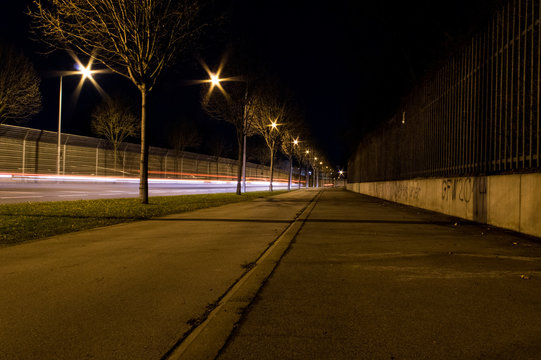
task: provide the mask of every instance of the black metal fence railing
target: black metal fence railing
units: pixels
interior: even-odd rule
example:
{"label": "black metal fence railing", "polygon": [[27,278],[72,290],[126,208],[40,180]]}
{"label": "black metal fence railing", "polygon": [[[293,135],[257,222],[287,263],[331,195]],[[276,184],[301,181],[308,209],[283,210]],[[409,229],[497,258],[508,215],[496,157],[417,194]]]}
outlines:
{"label": "black metal fence railing", "polygon": [[381,128],[361,141],[356,152],[350,159],[348,166],[348,182],[359,182],[405,179],[420,177],[440,177],[505,173],[527,171],[539,171],[541,167],[540,138],[541,11],[540,0],[512,0],[494,16],[485,30],[473,37],[467,46],[446,61],[442,66],[428,74],[407,98],[397,113]]}

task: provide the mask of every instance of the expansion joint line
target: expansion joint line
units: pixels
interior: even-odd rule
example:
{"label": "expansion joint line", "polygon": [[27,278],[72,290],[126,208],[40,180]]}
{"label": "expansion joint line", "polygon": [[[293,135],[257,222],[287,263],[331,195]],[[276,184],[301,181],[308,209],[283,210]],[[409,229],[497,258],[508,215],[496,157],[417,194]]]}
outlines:
{"label": "expansion joint line", "polygon": [[318,191],[317,193],[292,222],[262,254],[255,262],[254,266],[237,280],[219,300],[215,308],[210,312],[205,320],[191,331],[163,356],[161,360],[200,359],[214,359],[226,344],[229,337],[239,322],[244,312],[250,305],[262,286],[275,269],[309,216],[320,198],[322,191]]}

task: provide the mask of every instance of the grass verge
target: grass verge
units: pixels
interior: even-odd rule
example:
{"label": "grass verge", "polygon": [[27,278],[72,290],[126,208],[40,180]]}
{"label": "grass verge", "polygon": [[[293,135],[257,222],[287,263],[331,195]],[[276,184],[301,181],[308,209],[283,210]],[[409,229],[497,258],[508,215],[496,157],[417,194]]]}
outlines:
{"label": "grass verge", "polygon": [[14,244],[55,235],[115,224],[148,219],[161,216],[256,199],[279,194],[285,191],[276,191],[274,192],[250,192],[239,196],[233,193],[220,194],[188,195],[161,197],[150,197],[148,205],[143,205],[135,198],[91,200],[6,204],[0,205],[0,245]]}

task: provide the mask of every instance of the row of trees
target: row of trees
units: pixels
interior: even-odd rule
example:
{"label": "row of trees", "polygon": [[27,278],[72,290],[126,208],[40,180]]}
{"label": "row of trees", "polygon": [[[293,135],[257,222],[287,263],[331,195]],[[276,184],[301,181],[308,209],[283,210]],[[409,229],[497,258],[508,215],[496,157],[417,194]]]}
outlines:
{"label": "row of trees", "polygon": [[[140,125],[135,129],[125,131],[117,135],[118,141],[138,130],[141,138],[140,177],[139,193],[141,202],[148,203],[148,184],[147,99],[163,70],[173,62],[175,58],[189,48],[199,34],[207,25],[201,18],[204,3],[195,0],[34,0],[29,14],[33,20],[33,28],[38,38],[54,49],[62,49],[82,54],[102,64],[113,72],[131,80],[140,92]],[[229,82],[226,87],[218,86],[224,93],[210,92],[204,96],[203,106],[210,115],[235,125],[239,152],[239,172],[237,193],[240,194],[240,182],[246,136],[257,134],[262,136],[268,148],[271,167],[271,189],[276,151],[280,148],[291,160],[295,155],[294,136],[298,136],[299,121],[293,116],[294,111],[274,87],[262,86],[264,82],[246,78],[239,82]],[[112,127],[102,124],[94,126],[95,131],[111,138]],[[101,111],[107,114],[107,103]],[[98,124],[99,120],[96,116],[93,123]]]}
{"label": "row of trees", "polygon": [[[270,166],[270,177],[269,190],[272,191],[276,156],[279,151],[289,159],[289,188],[291,188],[294,159],[301,166],[306,156],[304,152],[308,147],[308,137],[303,118],[299,109],[291,98],[285,97],[277,85],[263,76],[245,73],[242,77],[234,76],[224,78],[219,85],[220,91],[211,92],[209,88],[203,90],[202,103],[204,108],[211,116],[228,122],[235,126],[237,137],[239,172],[238,176],[237,193],[241,194],[242,167],[246,156],[245,151],[245,138],[251,136],[259,136],[263,141],[267,149],[268,162]],[[218,74],[210,73],[211,78]],[[217,87],[214,83],[210,87]]]}
{"label": "row of trees", "polygon": [[[308,148],[307,133],[303,125],[304,119],[298,108],[291,99],[281,97],[278,87],[271,87],[268,82],[261,79],[254,84],[243,79],[236,84],[232,83],[221,85],[222,92],[209,93],[208,89],[204,89],[202,99],[203,108],[213,117],[234,124],[237,130],[239,169],[242,170],[243,163],[248,154],[243,154],[245,135],[258,137],[266,150],[265,160],[258,156],[258,162],[270,164],[270,178],[269,191],[273,190],[272,186],[276,159],[279,153],[286,157],[289,168],[289,188],[291,188],[294,162],[299,166],[316,167],[315,155],[308,150],[310,157],[305,153]],[[92,128],[93,132],[108,139],[112,145],[115,165],[117,161],[117,149],[126,138],[138,135],[139,125],[136,117],[128,101],[118,98],[108,98],[98,105],[92,115]],[[199,135],[197,129],[192,123],[185,121],[176,124],[169,134],[169,144],[176,152],[176,157],[183,157],[185,149],[200,146],[203,140]],[[226,138],[220,137],[213,139],[206,136],[205,139],[211,147],[210,152],[218,158],[223,155],[229,145]],[[252,155],[259,155],[260,147],[248,148]],[[239,195],[241,188],[240,182],[242,174],[239,170],[238,186]],[[244,86],[244,91],[237,91]]]}

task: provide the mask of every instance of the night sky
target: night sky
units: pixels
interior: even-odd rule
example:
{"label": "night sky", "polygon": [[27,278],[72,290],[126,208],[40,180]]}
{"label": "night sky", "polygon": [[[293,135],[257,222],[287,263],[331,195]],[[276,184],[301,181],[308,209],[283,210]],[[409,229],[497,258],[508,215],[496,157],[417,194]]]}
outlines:
{"label": "night sky", "polygon": [[[210,64],[217,64],[228,47],[239,56],[261,64],[279,79],[280,83],[301,107],[306,117],[306,124],[318,148],[327,155],[333,166],[344,167],[350,154],[362,136],[375,128],[392,113],[400,100],[422,77],[427,68],[456,49],[484,25],[492,10],[498,6],[499,1],[482,0],[426,1],[290,1],[218,0],[208,12],[206,21],[211,25],[195,47],[189,51],[164,74],[151,98],[150,145],[167,147],[167,133],[177,121],[190,121],[197,126],[203,138],[203,145],[193,151],[208,152],[204,139],[219,136],[227,137],[235,150],[234,129],[225,123],[211,119],[201,110],[199,86],[187,85],[188,81],[207,77],[196,58],[202,58]],[[4,1],[0,2],[0,39],[23,51],[33,62],[42,79],[43,112],[33,119],[18,125],[56,131],[58,104],[58,77],[52,76],[54,70],[72,70],[73,62],[67,53],[59,52],[44,56],[45,46],[29,39],[29,19],[24,13],[30,0]],[[90,83],[86,84],[78,99],[69,98],[79,79],[65,77],[63,121],[63,132],[90,136],[90,114],[100,100],[100,96]],[[113,74],[96,76],[99,83],[109,95],[122,94],[133,98],[137,108],[139,93],[130,81]]]}

